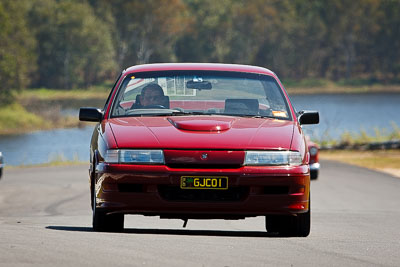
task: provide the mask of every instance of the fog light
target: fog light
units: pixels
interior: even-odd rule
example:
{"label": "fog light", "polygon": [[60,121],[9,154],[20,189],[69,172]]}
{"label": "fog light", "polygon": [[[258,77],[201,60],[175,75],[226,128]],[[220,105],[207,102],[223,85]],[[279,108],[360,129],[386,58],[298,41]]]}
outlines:
{"label": "fog light", "polygon": [[293,205],[289,205],[290,210],[291,209],[300,210],[305,209],[305,206],[301,204],[291,204]]}

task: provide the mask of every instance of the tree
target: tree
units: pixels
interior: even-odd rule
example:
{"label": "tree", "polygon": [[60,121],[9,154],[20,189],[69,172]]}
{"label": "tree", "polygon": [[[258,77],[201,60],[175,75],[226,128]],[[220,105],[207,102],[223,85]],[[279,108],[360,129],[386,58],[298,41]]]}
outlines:
{"label": "tree", "polygon": [[222,0],[218,1],[208,0],[186,0],[185,3],[191,15],[187,22],[188,27],[177,43],[176,50],[177,56],[181,61],[188,62],[229,62],[228,55],[236,48],[232,46],[231,41],[234,37],[232,32],[233,28],[232,23],[235,18],[232,16],[233,0]]}
{"label": "tree", "polygon": [[39,70],[36,86],[40,86],[56,88],[67,88],[87,86],[109,77],[115,71],[115,52],[111,36],[111,32],[107,24],[102,22],[94,13],[90,5],[84,2],[69,1],[39,0],[33,6],[30,15],[30,21],[39,44],[37,49]]}
{"label": "tree", "polygon": [[234,32],[238,35],[233,44],[240,48],[241,51],[234,53],[240,55],[241,61],[248,59],[246,63],[273,68],[282,75],[286,75],[289,69],[287,63],[292,51],[292,43],[289,42],[289,34],[290,28],[294,26],[293,21],[292,7],[287,0],[280,1],[274,0],[253,0],[242,6],[238,5],[234,11],[233,17],[235,17]]}
{"label": "tree", "polygon": [[114,34],[114,38],[116,45],[118,64],[121,68],[130,66],[136,64],[154,62],[176,61],[175,52],[175,45],[176,41],[185,29],[188,19],[188,13],[184,4],[179,0],[169,0],[127,1],[121,0],[105,1],[91,1],[98,13],[105,13],[104,9],[111,10],[113,18],[115,22]]}
{"label": "tree", "polygon": [[[372,72],[375,76],[379,76],[383,80],[394,80],[398,82],[400,81],[400,1],[394,0],[386,0],[384,1],[379,1],[379,17],[376,17],[376,23],[379,27],[375,27],[376,31],[375,37],[372,44],[368,45],[368,50],[364,53],[366,56],[363,63],[370,68],[365,69],[365,71],[370,73]],[[367,56],[372,49],[375,55],[374,61],[367,61],[368,57]]]}
{"label": "tree", "polygon": [[25,1],[2,0],[0,3],[0,103],[8,103],[13,97],[12,91],[23,88],[28,85],[31,79],[30,74],[36,70],[35,57],[33,52],[36,44],[33,36],[28,29],[26,19],[25,21],[26,5]]}

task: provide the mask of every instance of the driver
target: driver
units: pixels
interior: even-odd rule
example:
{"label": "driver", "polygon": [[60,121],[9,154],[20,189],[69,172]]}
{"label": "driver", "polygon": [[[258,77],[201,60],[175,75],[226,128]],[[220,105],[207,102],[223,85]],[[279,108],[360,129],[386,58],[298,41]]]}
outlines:
{"label": "driver", "polygon": [[158,84],[152,83],[143,88],[140,97],[140,103],[142,107],[150,106],[155,105],[159,105],[164,106],[164,101],[165,103],[164,96],[164,91]]}

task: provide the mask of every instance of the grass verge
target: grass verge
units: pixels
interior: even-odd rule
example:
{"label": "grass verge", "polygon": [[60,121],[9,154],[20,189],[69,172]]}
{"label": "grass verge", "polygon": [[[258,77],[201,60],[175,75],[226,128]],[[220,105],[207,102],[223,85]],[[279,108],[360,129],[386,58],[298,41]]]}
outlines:
{"label": "grass verge", "polygon": [[283,82],[289,94],[329,94],[370,93],[382,93],[386,92],[391,93],[400,93],[400,84],[387,84],[373,83],[367,80],[365,81],[358,81],[354,80],[333,82],[329,80],[323,79],[305,79],[300,81],[296,81],[288,80]]}
{"label": "grass verge", "polygon": [[109,94],[109,89],[102,88],[76,89],[69,90],[53,89],[39,88],[37,89],[27,89],[23,90],[19,93],[17,97],[18,101],[37,100],[45,100],[49,101],[64,100],[74,101],[75,100],[96,99],[100,99],[105,101]]}
{"label": "grass verge", "polygon": [[24,164],[13,166],[15,165],[6,165],[5,168],[6,170],[22,168],[41,167],[54,167],[61,166],[82,165],[88,165],[90,161],[85,161],[79,160],[78,155],[74,155],[72,159],[68,159],[63,153],[59,153],[59,154],[49,156],[49,161],[45,163],[37,164]]}
{"label": "grass verge", "polygon": [[320,151],[320,159],[333,160],[354,165],[384,172],[391,174],[395,176],[400,177],[400,150],[379,150],[369,151],[347,150],[329,150],[327,151]]}
{"label": "grass verge", "polygon": [[77,116],[66,115],[62,114],[63,109],[70,107],[77,110],[81,106],[91,105],[96,106],[103,105],[109,93],[103,88],[91,88],[83,90],[76,89],[74,90],[68,90],[42,89],[35,89],[23,90],[19,92],[14,103],[0,107],[0,135],[13,134],[18,134],[41,130],[47,130],[61,128],[82,127],[86,124],[79,121]]}
{"label": "grass verge", "polygon": [[14,103],[6,106],[0,107],[0,135],[13,134],[20,134],[33,131],[42,130],[48,130],[58,128],[82,127],[87,124],[80,122],[75,116],[62,116],[59,107],[49,107],[38,112],[32,112],[26,109],[25,107],[18,103]]}
{"label": "grass verge", "polygon": [[17,103],[14,103],[9,105],[0,107],[0,134],[9,134],[20,133],[43,128],[50,128],[50,123],[43,118],[39,116],[29,112],[21,105]]}
{"label": "grass verge", "polygon": [[27,168],[46,167],[53,167],[66,166],[85,165],[89,166],[89,162],[88,162],[68,160],[66,161],[55,161],[46,163],[38,164],[16,165],[18,166],[5,165],[5,170],[10,170],[23,168]]}

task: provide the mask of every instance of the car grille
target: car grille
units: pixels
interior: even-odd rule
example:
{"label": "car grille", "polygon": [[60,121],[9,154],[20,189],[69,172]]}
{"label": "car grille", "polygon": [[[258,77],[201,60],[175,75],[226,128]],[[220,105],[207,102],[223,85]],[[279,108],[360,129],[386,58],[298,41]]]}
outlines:
{"label": "car grille", "polygon": [[170,163],[166,165],[171,168],[177,168],[196,169],[237,169],[242,167],[242,165],[238,164],[223,165],[213,164],[188,164],[182,163],[172,164]]}
{"label": "car grille", "polygon": [[235,202],[244,200],[249,194],[249,187],[232,187],[226,190],[222,190],[194,189],[182,189],[177,186],[169,186],[163,185],[157,187],[160,195],[163,199],[168,201],[207,202]]}

